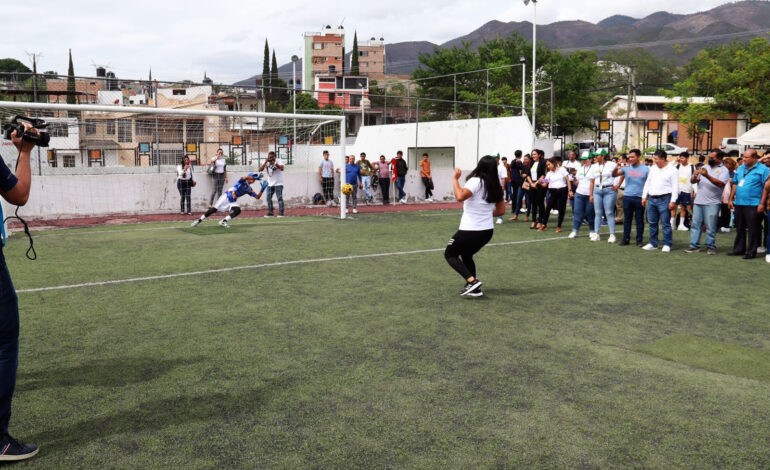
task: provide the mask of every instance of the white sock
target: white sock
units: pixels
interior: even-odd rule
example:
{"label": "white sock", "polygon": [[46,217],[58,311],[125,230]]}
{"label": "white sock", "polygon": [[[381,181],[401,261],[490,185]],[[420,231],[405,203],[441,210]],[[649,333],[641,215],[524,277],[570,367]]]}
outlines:
{"label": "white sock", "polygon": [[233,219],[232,218],[230,215],[227,215],[224,219],[225,222],[227,222]]}

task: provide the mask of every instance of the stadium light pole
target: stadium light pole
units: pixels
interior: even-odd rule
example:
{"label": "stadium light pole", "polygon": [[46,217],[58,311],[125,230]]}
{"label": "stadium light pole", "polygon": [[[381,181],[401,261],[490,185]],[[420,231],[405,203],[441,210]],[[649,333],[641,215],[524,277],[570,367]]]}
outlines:
{"label": "stadium light pole", "polygon": [[[299,59],[297,55],[293,55],[291,58],[292,64],[292,88],[293,110],[293,114],[296,114],[296,64]],[[293,121],[293,129],[292,152],[296,143],[296,137],[297,139],[296,130],[296,118]]]}
{"label": "stadium light pole", "polygon": [[536,136],[536,60],[536,12],[537,0],[523,0],[525,6],[532,2],[534,9],[533,29],[532,42],[532,53],[533,57],[532,74],[533,91],[532,94],[532,117],[533,139],[533,147]]}
{"label": "stadium light pole", "polygon": [[526,98],[526,83],[525,85],[526,77],[526,66],[525,62],[526,60],[524,56],[521,56],[519,60],[522,67],[522,97],[521,112],[522,116],[525,116]]}

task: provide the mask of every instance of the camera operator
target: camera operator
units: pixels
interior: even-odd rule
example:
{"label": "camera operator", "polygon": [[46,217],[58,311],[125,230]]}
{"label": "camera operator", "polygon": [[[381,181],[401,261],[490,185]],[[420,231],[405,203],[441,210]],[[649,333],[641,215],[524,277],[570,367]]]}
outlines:
{"label": "camera operator", "polygon": [[[11,404],[15,386],[18,362],[19,342],[19,316],[17,296],[8,271],[2,249],[0,249],[0,461],[14,461],[27,459],[39,453],[36,445],[24,444],[12,438],[8,433],[8,427],[11,414]],[[0,194],[9,203],[20,206],[25,205],[29,197],[31,180],[30,173],[30,152],[35,145],[22,137],[18,131],[13,131],[11,138],[19,153],[15,176],[0,158]],[[37,130],[24,122],[24,134],[38,134]],[[3,228],[1,245],[5,246],[5,233]],[[2,211],[0,211],[0,219],[2,219]]]}
{"label": "camera operator", "polygon": [[273,203],[272,198],[273,194],[277,196],[279,213],[278,217],[284,217],[284,203],[282,195],[283,189],[283,175],[284,165],[281,159],[276,157],[275,152],[270,151],[266,160],[260,167],[259,170],[261,172],[265,171],[267,175],[267,184],[268,182],[267,196],[268,212],[264,217],[274,217]]}

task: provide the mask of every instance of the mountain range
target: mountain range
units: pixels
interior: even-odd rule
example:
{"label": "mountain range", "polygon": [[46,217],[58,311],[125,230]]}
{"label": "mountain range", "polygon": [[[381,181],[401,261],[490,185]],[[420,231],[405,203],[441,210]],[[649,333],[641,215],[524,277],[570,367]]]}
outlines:
{"label": "mountain range", "polygon": [[[704,48],[731,42],[738,38],[748,39],[770,33],[770,1],[747,0],[723,4],[708,11],[689,14],[673,14],[661,11],[640,19],[619,15],[611,16],[595,24],[585,21],[562,21],[544,25],[538,25],[537,34],[538,41],[553,49],[576,49],[580,48],[602,50],[645,43],[658,43],[641,46],[658,56],[684,64]],[[423,41],[400,42],[386,45],[386,74],[410,75],[419,65],[418,57],[420,53],[432,53],[435,48],[462,47],[464,43],[470,43],[474,48],[486,41],[516,33],[526,38],[531,38],[532,22],[503,22],[494,20],[467,34],[440,44]],[[279,75],[291,76],[291,62],[279,67]],[[236,85],[251,85],[258,76],[239,81]],[[674,44],[682,44],[677,53]]]}

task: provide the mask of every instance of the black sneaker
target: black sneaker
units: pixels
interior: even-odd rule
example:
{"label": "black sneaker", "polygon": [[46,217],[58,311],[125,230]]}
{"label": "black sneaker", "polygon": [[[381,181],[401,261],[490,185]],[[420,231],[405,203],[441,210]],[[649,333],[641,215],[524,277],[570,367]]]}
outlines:
{"label": "black sneaker", "polygon": [[477,288],[466,295],[470,296],[475,297],[480,297],[484,295],[481,289],[481,287],[477,287]]}
{"label": "black sneaker", "polygon": [[637,241],[636,244],[637,247],[641,247],[645,245],[644,244],[643,241]]}
{"label": "black sneaker", "polygon": [[37,446],[33,444],[25,444],[16,440],[6,433],[0,439],[0,461],[18,461],[30,458],[36,455],[39,450]]}
{"label": "black sneaker", "polygon": [[628,239],[623,239],[620,244],[620,245],[625,246],[630,244],[630,240]]}
{"label": "black sneaker", "polygon": [[472,282],[468,282],[460,293],[461,297],[467,295],[482,285],[482,282],[478,279],[476,279]]}
{"label": "black sneaker", "polygon": [[692,247],[688,247],[684,252],[689,254],[696,253],[700,252],[701,250],[698,248]]}

